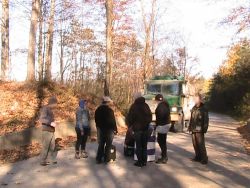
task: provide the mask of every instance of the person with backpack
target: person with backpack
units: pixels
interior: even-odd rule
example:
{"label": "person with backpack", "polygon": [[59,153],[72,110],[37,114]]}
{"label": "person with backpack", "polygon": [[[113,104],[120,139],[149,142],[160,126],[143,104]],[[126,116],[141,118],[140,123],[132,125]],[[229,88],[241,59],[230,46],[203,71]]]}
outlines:
{"label": "person with backpack", "polygon": [[164,100],[163,96],[161,94],[157,94],[154,100],[158,102],[158,105],[155,111],[156,119],[156,132],[158,133],[157,136],[157,141],[161,149],[161,158],[160,158],[155,162],[158,164],[166,164],[168,160],[167,149],[167,134],[170,128],[171,124],[170,112],[170,108],[168,102]]}
{"label": "person with backpack", "polygon": [[206,149],[205,144],[205,133],[207,132],[209,123],[209,118],[208,111],[203,102],[202,101],[202,97],[200,94],[196,94],[195,97],[195,105],[192,109],[191,112],[191,116],[190,123],[188,129],[192,134],[192,140],[195,153],[195,157],[191,161],[198,162],[199,162],[204,165],[208,163],[208,158]]}
{"label": "person with backpack", "polygon": [[147,162],[147,152],[148,132],[149,126],[152,120],[152,115],[151,111],[149,107],[146,103],[144,97],[138,97],[131,106],[129,110],[129,112],[126,118],[126,121],[129,127],[131,127],[134,133],[134,135],[136,146],[136,153],[138,161],[134,164],[135,166],[140,167],[146,166]]}
{"label": "person with backpack", "polygon": [[78,159],[83,158],[87,158],[88,156],[88,155],[85,149],[86,149],[86,144],[87,140],[90,135],[90,115],[89,111],[87,107],[87,101],[81,99],[79,102],[79,106],[76,111],[76,125],[75,129],[77,137],[77,139],[75,147],[75,158]]}
{"label": "person with backpack", "polygon": [[117,127],[114,112],[111,107],[113,103],[113,102],[110,97],[105,96],[103,99],[102,104],[96,109],[95,114],[95,121],[97,129],[98,137],[98,148],[97,152],[96,161],[97,164],[101,164],[103,162],[103,158],[105,163],[107,163],[111,161],[111,150],[115,150],[112,144],[114,136],[114,134],[118,134]]}
{"label": "person with backpack", "polygon": [[49,99],[48,104],[41,109],[40,114],[39,120],[42,125],[42,143],[41,160],[40,165],[45,166],[51,164],[50,162],[52,162],[52,164],[57,164],[56,158],[57,154],[57,150],[55,142],[55,130],[56,124],[54,116],[54,112],[53,112],[57,105],[57,101],[58,102],[56,97],[52,97],[50,98]]}

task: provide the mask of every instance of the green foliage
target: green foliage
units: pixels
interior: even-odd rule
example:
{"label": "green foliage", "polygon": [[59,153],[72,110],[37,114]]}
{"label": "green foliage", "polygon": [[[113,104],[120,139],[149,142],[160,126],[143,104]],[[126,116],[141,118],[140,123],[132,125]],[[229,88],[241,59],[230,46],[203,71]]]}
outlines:
{"label": "green foliage", "polygon": [[250,41],[245,40],[235,45],[228,51],[228,58],[220,69],[220,70],[214,77],[210,86],[209,97],[209,104],[211,109],[222,112],[230,113],[235,116],[239,116],[243,118],[249,118],[250,102]]}

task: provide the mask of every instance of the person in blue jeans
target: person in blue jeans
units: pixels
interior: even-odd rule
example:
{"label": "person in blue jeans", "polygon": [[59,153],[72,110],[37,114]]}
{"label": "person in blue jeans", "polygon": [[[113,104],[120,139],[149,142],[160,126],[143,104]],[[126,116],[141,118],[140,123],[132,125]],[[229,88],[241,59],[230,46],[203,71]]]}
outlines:
{"label": "person in blue jeans", "polygon": [[79,102],[79,106],[76,111],[76,125],[75,129],[77,137],[77,139],[75,147],[75,158],[78,159],[83,158],[87,158],[88,156],[88,155],[85,149],[86,149],[86,144],[88,137],[89,135],[90,137],[90,115],[89,111],[87,107],[87,101],[81,99]]}

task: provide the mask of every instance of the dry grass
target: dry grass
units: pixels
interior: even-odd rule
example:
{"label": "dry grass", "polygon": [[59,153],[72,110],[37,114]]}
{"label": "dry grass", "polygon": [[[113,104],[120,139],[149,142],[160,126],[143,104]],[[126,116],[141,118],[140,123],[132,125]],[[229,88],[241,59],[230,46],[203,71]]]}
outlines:
{"label": "dry grass", "polygon": [[240,126],[238,129],[239,132],[242,136],[244,140],[244,145],[246,150],[249,155],[250,155],[250,126],[248,125],[243,125],[245,126]]}

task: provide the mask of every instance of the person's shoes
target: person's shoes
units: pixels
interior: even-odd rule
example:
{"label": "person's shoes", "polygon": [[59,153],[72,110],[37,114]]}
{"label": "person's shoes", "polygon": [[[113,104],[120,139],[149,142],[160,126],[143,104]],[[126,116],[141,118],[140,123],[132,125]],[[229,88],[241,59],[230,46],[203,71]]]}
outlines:
{"label": "person's shoes", "polygon": [[53,165],[56,165],[57,163],[57,161],[52,162]]}
{"label": "person's shoes", "polygon": [[106,160],[105,158],[104,163],[107,164],[111,163],[111,160]]}
{"label": "person's shoes", "polygon": [[88,155],[86,151],[82,151],[84,152],[81,152],[81,158],[88,158]]}
{"label": "person's shoes", "polygon": [[143,166],[147,166],[147,163],[145,162],[141,165]]}
{"label": "person's shoes", "polygon": [[139,162],[135,162],[137,163],[133,163],[135,164],[133,165],[141,168],[141,167],[144,165]]}
{"label": "person's shoes", "polygon": [[42,166],[46,166],[50,164],[49,162],[41,162],[40,165]]}
{"label": "person's shoes", "polygon": [[208,160],[201,160],[200,163],[204,165],[207,165],[208,164]]}
{"label": "person's shoes", "polygon": [[76,152],[75,155],[75,159],[80,159],[80,157],[79,152]]}
{"label": "person's shoes", "polygon": [[63,147],[59,145],[57,146],[56,146],[55,150],[58,151],[64,150],[63,149]]}
{"label": "person's shoes", "polygon": [[96,164],[101,164],[103,162],[100,160],[96,160]]}
{"label": "person's shoes", "polygon": [[200,162],[201,160],[196,157],[189,159],[193,162]]}
{"label": "person's shoes", "polygon": [[157,164],[166,164],[167,163],[167,159],[161,158],[157,160],[156,163]]}

